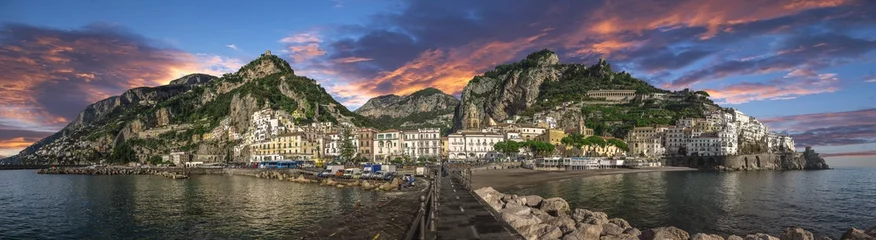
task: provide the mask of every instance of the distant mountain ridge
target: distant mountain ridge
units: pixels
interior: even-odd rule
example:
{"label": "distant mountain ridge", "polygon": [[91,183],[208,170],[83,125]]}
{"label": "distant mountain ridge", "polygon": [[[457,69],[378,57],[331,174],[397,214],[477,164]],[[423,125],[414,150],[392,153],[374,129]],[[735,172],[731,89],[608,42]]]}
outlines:
{"label": "distant mountain ridge", "polygon": [[[683,117],[702,117],[704,112],[721,108],[708,99],[708,93],[687,91],[674,92],[657,88],[624,72],[614,72],[608,62],[601,60],[596,64],[591,66],[575,63],[560,63],[557,54],[546,49],[531,54],[518,62],[498,66],[494,69],[472,78],[463,90],[460,104],[455,110],[453,125],[453,130],[480,128],[504,121],[519,121],[528,122],[541,121],[548,117],[555,119],[558,128],[576,128],[583,123],[589,128],[596,130],[597,134],[622,137],[634,127],[655,124],[672,124],[676,120]],[[613,102],[587,95],[591,91],[605,91],[608,90],[622,90],[635,91],[636,98],[625,102]]]}
{"label": "distant mountain ridge", "polygon": [[296,123],[306,124],[315,121],[338,123],[348,123],[359,126],[377,127],[372,121],[350,111],[331,96],[313,79],[296,75],[287,62],[267,52],[235,72],[218,77],[202,74],[190,74],[163,86],[133,88],[122,94],[99,101],[86,107],[77,118],[60,131],[33,144],[6,160],[31,164],[62,163],[87,163],[102,160],[119,162],[140,160],[173,151],[187,151],[203,155],[214,156],[218,159],[239,159],[244,153],[234,153],[230,151],[238,142],[228,137],[244,135],[254,113],[263,109],[282,110],[292,115]]}
{"label": "distant mountain ridge", "polygon": [[450,129],[454,108],[458,105],[459,100],[452,96],[447,94],[440,90],[435,88],[426,88],[404,96],[398,96],[393,94],[376,97],[369,100],[355,112],[377,122],[381,122],[386,128],[407,128],[434,127],[446,129]]}

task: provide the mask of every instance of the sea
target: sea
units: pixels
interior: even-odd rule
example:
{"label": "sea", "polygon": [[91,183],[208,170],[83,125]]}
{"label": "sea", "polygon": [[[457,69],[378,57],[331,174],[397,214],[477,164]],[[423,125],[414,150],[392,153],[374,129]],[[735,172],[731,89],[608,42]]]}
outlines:
{"label": "sea", "polygon": [[753,233],[767,233],[778,237],[785,227],[800,226],[812,232],[817,236],[827,236],[837,240],[846,230],[852,227],[867,229],[876,226],[876,167],[838,167],[831,170],[809,171],[766,171],[706,172],[692,171],[636,173],[596,176],[545,183],[509,192],[518,195],[539,195],[546,198],[561,197],[568,201],[571,207],[604,212],[611,218],[623,218],[633,226],[642,230],[653,227],[674,226],[692,233],[707,233],[727,236],[732,234],[742,236]]}
{"label": "sea", "polygon": [[36,174],[36,170],[0,170],[0,239],[280,239],[307,229],[323,219],[341,214],[357,204],[365,205],[379,201],[381,197],[380,193],[347,188],[343,189],[307,184],[300,184],[242,176],[202,175],[183,180],[174,180],[159,176],[101,176],[79,175],[46,175]]}

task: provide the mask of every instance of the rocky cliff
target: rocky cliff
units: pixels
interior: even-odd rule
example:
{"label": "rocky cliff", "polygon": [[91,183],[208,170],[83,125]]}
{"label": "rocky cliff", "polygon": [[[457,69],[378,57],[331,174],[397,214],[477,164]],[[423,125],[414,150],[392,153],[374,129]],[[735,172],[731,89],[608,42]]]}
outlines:
{"label": "rocky cliff", "polygon": [[219,78],[203,74],[192,74],[173,81],[167,86],[134,88],[116,96],[99,101],[86,107],[77,118],[60,131],[33,144],[9,159],[29,164],[61,163],[118,162],[140,161],[173,151],[186,151],[213,159],[230,159],[229,151],[245,132],[254,112],[264,109],[280,110],[294,116],[293,122],[305,124],[315,121],[339,123],[345,122],[361,126],[374,126],[371,121],[350,111],[336,101],[313,79],[295,75],[288,63],[268,52],[248,64],[235,73],[226,74]]}
{"label": "rocky cliff", "polygon": [[454,108],[459,104],[459,100],[454,97],[434,88],[427,88],[405,96],[387,95],[376,97],[371,99],[358,109],[355,112],[378,122],[383,122],[385,127],[392,128],[440,127],[441,128],[451,128]]}
{"label": "rocky cliff", "polygon": [[678,156],[667,158],[667,165],[689,167],[704,170],[731,171],[760,170],[814,170],[831,169],[822,157],[809,146],[802,152],[774,153],[752,154],[747,154],[727,156]]}
{"label": "rocky cliff", "polygon": [[[531,54],[519,62],[499,66],[494,69],[473,78],[463,90],[460,104],[455,110],[453,129],[482,128],[501,121],[519,119],[533,121],[537,118],[551,117],[557,120],[559,127],[567,128],[579,125],[586,120],[586,125],[596,131],[598,135],[611,135],[622,138],[628,130],[638,125],[667,124],[681,117],[702,117],[703,111],[719,109],[707,96],[686,90],[674,92],[657,88],[624,72],[614,72],[610,64],[603,60],[591,66],[574,63],[568,64],[560,63],[556,54],[548,50],[542,50]],[[636,96],[624,102],[614,102],[588,96],[589,90],[634,90]]]}

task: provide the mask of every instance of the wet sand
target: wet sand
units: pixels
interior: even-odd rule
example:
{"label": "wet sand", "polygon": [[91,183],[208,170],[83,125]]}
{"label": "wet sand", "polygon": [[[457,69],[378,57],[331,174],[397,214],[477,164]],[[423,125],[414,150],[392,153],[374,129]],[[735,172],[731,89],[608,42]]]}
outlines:
{"label": "wet sand", "polygon": [[472,173],[472,189],[477,189],[489,186],[501,192],[526,188],[534,186],[541,183],[593,176],[603,175],[633,173],[659,172],[676,171],[696,171],[697,169],[682,167],[657,167],[653,168],[633,169],[618,168],[620,169],[603,169],[587,170],[565,171],[538,171],[526,169],[509,169],[487,170],[476,171]]}

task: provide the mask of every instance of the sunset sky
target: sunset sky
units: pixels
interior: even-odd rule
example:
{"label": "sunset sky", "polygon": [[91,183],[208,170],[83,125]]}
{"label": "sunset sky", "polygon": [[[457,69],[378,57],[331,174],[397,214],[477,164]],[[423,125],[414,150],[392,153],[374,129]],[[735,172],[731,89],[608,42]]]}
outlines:
{"label": "sunset sky", "polygon": [[708,91],[716,102],[759,118],[775,130],[791,132],[800,147],[812,145],[834,165],[876,165],[876,0],[595,0],[591,1],[453,0],[409,0],[217,1],[19,1],[0,1],[0,155],[10,155],[66,126],[86,105],[134,87],[162,85],[185,74],[199,72],[217,75],[232,72],[268,49],[290,62],[297,74],[315,78],[341,102],[354,110],[374,95],[405,94],[430,86],[457,95],[471,77],[500,64],[514,61],[545,47],[558,53],[562,62],[595,63],[600,57],[608,59],[617,71],[623,70],[666,90],[689,88]]}

